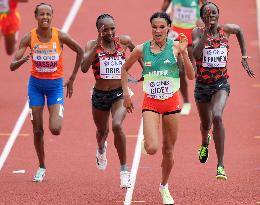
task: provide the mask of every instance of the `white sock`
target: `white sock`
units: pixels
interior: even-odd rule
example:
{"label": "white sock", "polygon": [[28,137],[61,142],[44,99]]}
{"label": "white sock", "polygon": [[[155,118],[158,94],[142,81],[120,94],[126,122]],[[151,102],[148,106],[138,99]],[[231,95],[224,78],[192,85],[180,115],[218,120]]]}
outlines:
{"label": "white sock", "polygon": [[168,188],[168,183],[164,185],[160,184],[160,188],[163,189]]}

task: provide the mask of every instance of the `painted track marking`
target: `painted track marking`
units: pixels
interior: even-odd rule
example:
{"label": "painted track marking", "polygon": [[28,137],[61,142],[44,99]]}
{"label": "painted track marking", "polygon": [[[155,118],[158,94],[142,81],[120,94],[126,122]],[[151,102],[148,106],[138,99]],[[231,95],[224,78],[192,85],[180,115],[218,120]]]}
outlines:
{"label": "painted track marking", "polygon": [[[6,144],[0,157],[0,172],[2,168],[4,163],[7,158],[16,139],[24,123],[26,118],[29,113],[29,107],[28,102],[26,102],[21,114],[20,115],[10,136]],[[80,7],[83,2],[83,0],[74,0],[73,6],[72,6],[70,11],[61,30],[64,32],[68,32],[68,31],[72,24]]]}
{"label": "painted track marking", "polygon": [[130,205],[132,201],[132,197],[135,184],[136,178],[137,173],[140,161],[141,155],[141,143],[143,139],[143,117],[140,124],[140,125],[137,139],[134,156],[131,171],[131,188],[128,188],[126,193],[125,198],[124,205]]}

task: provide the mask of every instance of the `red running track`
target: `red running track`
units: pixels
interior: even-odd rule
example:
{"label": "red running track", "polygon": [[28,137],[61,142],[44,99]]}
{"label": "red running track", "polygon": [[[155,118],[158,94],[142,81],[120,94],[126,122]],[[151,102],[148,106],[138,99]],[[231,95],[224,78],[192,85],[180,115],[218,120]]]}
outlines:
{"label": "red running track", "polygon": [[[210,156],[207,164],[202,165],[198,162],[197,153],[200,142],[199,121],[197,112],[193,102],[191,115],[181,118],[179,137],[175,151],[175,165],[169,182],[176,204],[185,205],[190,204],[194,205],[205,204],[209,205],[240,204],[247,204],[252,205],[260,203],[260,111],[260,74],[259,69],[260,65],[256,24],[256,6],[253,0],[247,1],[237,0],[235,4],[231,1],[217,0],[220,10],[220,22],[240,24],[246,38],[248,55],[253,56],[249,61],[257,76],[254,80],[249,78],[240,63],[240,52],[238,44],[234,37],[230,38],[231,47],[230,51],[229,70],[231,86],[231,94],[224,115],[224,121],[226,129],[225,165],[228,176],[228,181],[219,181],[215,180],[216,164],[216,156],[213,142],[210,146]],[[108,143],[108,158],[109,162],[106,172],[101,172],[96,169],[95,160],[96,147],[95,136],[95,129],[91,114],[90,93],[94,80],[91,72],[87,74],[79,73],[76,80],[73,98],[65,101],[65,117],[61,136],[53,137],[48,130],[48,119],[47,108],[45,112],[45,138],[47,173],[46,180],[39,184],[31,182],[38,165],[33,145],[32,127],[28,117],[17,140],[0,173],[0,204],[88,204],[92,205],[101,204],[123,204],[125,192],[119,188],[119,169],[116,151],[113,147],[113,137],[110,132]],[[160,8],[161,1],[142,0],[122,1],[118,0],[106,1],[85,0],[69,32],[84,48],[86,41],[97,37],[95,26],[96,17],[102,13],[110,13],[115,17],[117,24],[117,34],[129,34],[135,43],[139,44],[151,37],[149,18],[152,13]],[[29,64],[24,66],[15,72],[8,71],[11,58],[6,56],[3,45],[1,46],[0,77],[0,148],[1,152],[25,103],[27,94],[27,81],[29,74]],[[133,197],[133,204],[143,204],[154,205],[161,204],[158,188],[161,174],[160,165],[161,155],[159,151],[154,157],[142,156]],[[135,109],[135,114],[128,115],[124,123],[127,140],[128,164],[131,166],[141,114],[141,104],[142,98],[141,85],[133,85]],[[34,9],[39,0],[35,0],[30,3],[19,5],[22,17],[21,37],[36,25],[33,14]],[[61,28],[74,1],[68,0],[65,5],[61,0],[50,1],[53,5],[55,10],[53,24]],[[65,48],[64,54],[65,62],[65,78],[70,75],[75,57],[69,49]],[[25,174],[13,174],[12,171],[22,169],[26,170]],[[192,93],[194,82],[190,82],[190,98],[194,99]],[[133,74],[141,73],[137,65]]]}

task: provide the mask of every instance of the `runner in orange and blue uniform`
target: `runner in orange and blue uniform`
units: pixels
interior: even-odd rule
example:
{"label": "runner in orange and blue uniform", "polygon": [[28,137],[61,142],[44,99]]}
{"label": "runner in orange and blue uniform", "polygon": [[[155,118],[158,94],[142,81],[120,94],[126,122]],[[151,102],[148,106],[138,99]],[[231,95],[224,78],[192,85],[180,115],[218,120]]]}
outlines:
{"label": "runner in orange and blue uniform", "polygon": [[92,95],[92,115],[97,129],[96,136],[98,147],[96,154],[96,165],[99,170],[105,170],[107,166],[107,159],[106,155],[107,151],[107,140],[109,129],[109,116],[112,115],[112,128],[114,136],[114,144],[117,151],[120,163],[120,188],[130,188],[131,185],[130,180],[130,173],[128,172],[126,148],[126,139],[122,125],[126,115],[126,110],[123,105],[123,94],[121,82],[121,68],[126,58],[125,53],[128,48],[131,52],[135,47],[130,37],[125,35],[116,36],[116,26],[114,18],[108,14],[102,14],[97,18],[96,25],[98,32],[98,36],[97,40],[89,40],[85,48],[85,53],[81,68],[82,72],[86,73],[92,64],[92,67],[95,79],[95,83]]}
{"label": "runner in orange and blue uniform", "polygon": [[6,51],[8,55],[12,55],[15,50],[15,46],[17,41],[17,36],[20,26],[20,15],[17,9],[17,3],[20,2],[28,2],[28,0],[0,0],[0,33],[4,36],[5,44]]}
{"label": "runner in orange and blue uniform", "polygon": [[[54,27],[51,27],[51,23],[53,15],[53,10],[51,5],[43,3],[37,5],[35,11],[35,17],[38,22],[38,27],[25,35],[21,40],[19,48],[10,66],[11,71],[16,70],[32,57],[32,67],[30,72],[31,74],[28,85],[28,98],[30,110],[30,114],[33,127],[34,139],[34,143],[39,162],[39,167],[32,181],[38,182],[42,181],[46,171],[44,145],[44,141],[43,137],[44,133],[43,124],[43,111],[45,103],[45,96],[47,99],[47,104],[49,112],[49,129],[53,135],[59,135],[61,131],[64,110],[63,106],[64,102],[63,85],[63,56],[62,52],[64,43],[66,45],[77,54],[75,65],[71,76],[64,86],[67,87],[67,92],[66,97],[71,97],[73,93],[73,83],[76,77],[83,56],[83,52],[79,45],[67,34]],[[31,49],[31,53],[23,57],[28,47]]]}
{"label": "runner in orange and blue uniform", "polygon": [[192,80],[195,76],[193,66],[188,56],[187,48],[188,44],[188,40],[185,35],[180,34],[180,42],[175,42],[167,36],[171,28],[171,18],[164,12],[157,12],[152,15],[150,19],[152,30],[152,34],[153,38],[138,46],[134,49],[130,56],[126,61],[122,68],[122,84],[124,96],[124,105],[129,113],[133,112],[134,108],[127,85],[128,78],[127,76],[127,72],[138,59],[142,58],[144,62],[143,75],[144,80],[143,83],[144,97],[142,110],[143,122],[143,135],[144,133],[143,151],[150,155],[154,155],[158,151],[159,145],[158,132],[160,121],[160,115],[162,115],[162,126],[163,140],[162,153],[163,157],[161,165],[162,171],[161,183],[159,190],[162,198],[163,204],[174,204],[174,200],[169,191],[168,186],[168,181],[174,162],[173,152],[178,133],[179,113],[181,109],[181,104],[179,96],[180,81],[179,74],[179,70],[177,65],[177,61],[183,61],[184,66],[188,79]]}
{"label": "runner in orange and blue uniform", "polygon": [[[179,40],[178,34],[183,33],[188,39],[188,49],[189,57],[191,60],[193,64],[193,65],[195,69],[195,64],[194,59],[192,55],[192,38],[191,34],[194,27],[195,29],[196,25],[198,25],[200,21],[199,6],[200,1],[202,2],[202,4],[206,3],[206,0],[170,0],[164,0],[162,7],[162,11],[166,11],[169,6],[171,5],[172,11],[172,32],[169,33],[169,37],[170,36],[174,34],[176,35],[176,40]],[[180,61],[178,63],[180,70],[180,82],[181,84],[180,89],[183,99],[184,104],[182,109],[181,114],[186,115],[190,114],[191,106],[188,93],[188,85],[185,74],[184,70],[183,65]]]}
{"label": "runner in orange and blue uniform", "polygon": [[229,52],[228,39],[230,35],[235,34],[238,40],[240,46],[242,57],[242,65],[250,77],[254,77],[254,74],[248,65],[247,60],[245,44],[243,34],[239,26],[234,24],[226,24],[222,26],[218,25],[219,13],[219,8],[213,2],[208,2],[201,7],[200,14],[205,26],[204,28],[195,28],[192,33],[193,41],[193,54],[196,61],[197,70],[196,77],[195,94],[195,99],[201,122],[200,127],[202,139],[202,144],[199,150],[199,161],[204,164],[208,158],[208,148],[210,137],[209,133],[213,123],[213,137],[218,161],[216,178],[219,179],[228,179],[227,178],[224,168],[224,149],[225,131],[222,118],[223,113],[230,91],[230,86],[228,80],[227,68],[228,52]]}

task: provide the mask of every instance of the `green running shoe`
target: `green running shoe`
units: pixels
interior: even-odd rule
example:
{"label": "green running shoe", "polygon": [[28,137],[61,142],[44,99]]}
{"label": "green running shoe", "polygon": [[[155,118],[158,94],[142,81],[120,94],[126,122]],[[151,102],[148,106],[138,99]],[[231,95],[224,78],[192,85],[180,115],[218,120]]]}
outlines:
{"label": "green running shoe", "polygon": [[211,138],[210,134],[208,134],[208,145],[204,146],[205,145],[201,145],[201,146],[198,153],[199,157],[199,161],[202,163],[205,163],[207,160],[209,155],[208,152],[208,146],[210,142]]}
{"label": "green running shoe", "polygon": [[225,173],[224,166],[217,166],[217,172],[216,179],[223,180],[227,180],[227,177]]}

